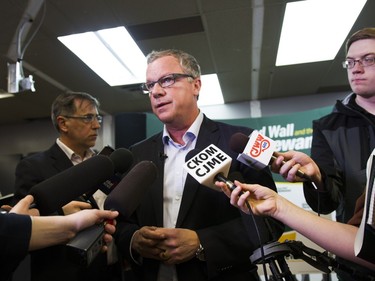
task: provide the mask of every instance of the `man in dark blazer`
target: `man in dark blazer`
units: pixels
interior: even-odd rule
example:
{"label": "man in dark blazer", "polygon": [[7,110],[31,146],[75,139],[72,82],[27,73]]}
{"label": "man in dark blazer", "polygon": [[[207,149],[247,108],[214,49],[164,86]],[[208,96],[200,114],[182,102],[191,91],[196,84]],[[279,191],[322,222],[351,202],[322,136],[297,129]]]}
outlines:
{"label": "man in dark blazer", "polygon": [[[98,113],[99,103],[97,99],[86,93],[76,92],[70,92],[59,95],[52,104],[51,115],[52,121],[59,134],[59,136],[54,144],[46,151],[34,154],[21,160],[16,168],[15,193],[16,201],[26,196],[34,185],[47,179],[95,155],[95,153],[92,149],[95,145],[102,118]],[[31,281],[56,280],[111,280],[113,267],[108,267],[105,253],[101,254],[92,262],[88,268],[71,260],[67,255],[65,246],[55,246],[50,248],[31,252]],[[96,205],[95,199],[91,199],[91,204],[77,198],[77,199],[63,206],[61,210],[56,210],[55,215],[67,215],[85,209],[89,209]]]}
{"label": "man in dark blazer", "polygon": [[[229,139],[236,132],[250,134],[252,130],[244,127],[233,126],[208,119],[198,108],[197,103],[199,92],[201,86],[199,65],[191,55],[178,50],[165,50],[149,54],[146,76],[147,80],[143,87],[149,94],[153,111],[165,126],[162,132],[131,147],[135,163],[144,160],[151,160],[157,165],[159,174],[138,208],[131,218],[126,221],[119,220],[115,237],[118,247],[134,271],[136,280],[174,280],[183,281],[192,280],[196,281],[207,280],[259,280],[256,267],[248,258],[261,244],[278,239],[283,230],[283,225],[276,221],[256,218],[256,226],[232,206],[225,194],[201,185],[183,170],[186,154],[193,149],[201,150],[213,143],[235,160],[237,154],[229,149]],[[258,183],[276,190],[269,168],[259,171],[250,168],[233,159],[229,173],[236,171],[241,172],[245,182]],[[256,227],[260,230],[258,238]]]}

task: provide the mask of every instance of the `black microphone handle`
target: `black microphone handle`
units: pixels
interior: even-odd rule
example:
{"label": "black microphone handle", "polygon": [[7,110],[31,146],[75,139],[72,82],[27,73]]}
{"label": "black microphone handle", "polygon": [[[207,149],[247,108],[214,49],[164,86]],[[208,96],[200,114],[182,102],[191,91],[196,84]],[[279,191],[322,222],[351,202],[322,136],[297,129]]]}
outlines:
{"label": "black microphone handle", "polygon": [[230,190],[233,191],[236,187],[232,181],[225,177],[222,173],[218,173],[214,178],[215,180],[225,183]]}
{"label": "black microphone handle", "polygon": [[[215,176],[215,180],[217,180],[221,182],[224,182],[230,190],[232,192],[237,186],[232,181],[225,177],[224,176],[222,173],[220,173]],[[250,214],[253,216],[253,213],[249,202],[247,200],[246,205]],[[240,196],[245,193],[241,190],[239,194],[239,196]]]}

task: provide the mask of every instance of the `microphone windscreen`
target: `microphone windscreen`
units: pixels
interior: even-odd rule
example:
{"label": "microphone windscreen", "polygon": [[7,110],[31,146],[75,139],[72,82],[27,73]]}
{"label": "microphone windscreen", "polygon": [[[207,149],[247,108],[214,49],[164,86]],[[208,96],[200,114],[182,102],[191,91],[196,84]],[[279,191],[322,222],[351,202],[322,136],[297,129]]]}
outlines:
{"label": "microphone windscreen", "polygon": [[56,211],[65,205],[83,194],[91,191],[91,189],[97,189],[98,185],[114,174],[114,166],[109,157],[102,155],[97,155],[65,170],[54,176],[47,179],[31,188],[30,194],[33,195],[38,209],[41,215],[48,215]]}
{"label": "microphone windscreen", "polygon": [[233,152],[242,153],[244,150],[249,140],[249,137],[242,133],[236,133],[232,135],[229,141],[229,146]]}
{"label": "microphone windscreen", "polygon": [[104,203],[104,209],[109,210],[117,210],[120,214],[128,219],[138,206],[157,176],[157,167],[153,162],[149,161],[141,161],[133,167],[123,179],[119,183],[115,189],[109,194]]}
{"label": "microphone windscreen", "polygon": [[125,173],[131,166],[133,163],[133,156],[130,150],[123,148],[119,148],[112,152],[109,156],[114,165],[115,172],[117,172],[121,174]]}

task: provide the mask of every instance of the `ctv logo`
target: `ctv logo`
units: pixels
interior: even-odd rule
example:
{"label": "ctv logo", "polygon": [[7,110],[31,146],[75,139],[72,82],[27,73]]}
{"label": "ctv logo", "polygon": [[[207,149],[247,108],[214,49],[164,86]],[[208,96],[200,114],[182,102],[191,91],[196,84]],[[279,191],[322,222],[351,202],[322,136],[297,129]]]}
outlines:
{"label": "ctv logo", "polygon": [[269,148],[270,148],[270,141],[264,137],[260,134],[258,134],[255,140],[254,144],[251,148],[249,154],[253,157],[258,157],[265,151]]}

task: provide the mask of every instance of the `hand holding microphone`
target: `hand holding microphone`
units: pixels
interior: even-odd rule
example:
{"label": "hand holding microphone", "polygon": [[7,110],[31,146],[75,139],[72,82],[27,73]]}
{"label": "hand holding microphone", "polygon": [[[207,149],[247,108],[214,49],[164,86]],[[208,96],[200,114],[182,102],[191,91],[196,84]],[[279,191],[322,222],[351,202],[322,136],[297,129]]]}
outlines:
{"label": "hand holding microphone", "polygon": [[114,166],[112,161],[108,157],[101,155],[97,155],[81,163],[71,167],[48,179],[32,187],[29,193],[34,196],[37,209],[39,210],[41,215],[49,215],[55,212],[71,201],[85,193],[89,193],[98,186],[114,174]]}
{"label": "hand holding microphone", "polygon": [[277,210],[277,206],[276,201],[278,194],[273,190],[263,186],[256,184],[246,184],[239,181],[235,180],[235,189],[229,189],[225,184],[221,182],[217,182],[217,186],[220,187],[230,200],[231,204],[247,214],[263,215],[272,216]]}
{"label": "hand holding microphone", "polygon": [[[288,151],[281,153],[274,153],[275,159],[271,165],[271,170],[280,174],[285,179],[290,182],[295,182],[296,176],[306,180],[311,182],[311,183],[316,190],[322,181],[322,178],[319,167],[317,165],[309,156],[304,153],[296,151]],[[305,172],[302,177],[301,177],[300,172],[302,167]],[[313,176],[308,176],[308,174],[311,175]]]}
{"label": "hand holding microphone", "polygon": [[311,177],[304,172],[299,167],[299,165],[303,166],[304,170],[309,171],[309,174],[314,175],[314,179],[320,182],[321,178],[320,170],[313,160],[305,154],[301,152],[291,151],[284,153],[276,153],[276,143],[271,139],[262,135],[257,131],[254,131],[249,137],[241,133],[237,133],[232,136],[230,140],[230,145],[231,149],[239,154],[237,160],[248,166],[258,169],[262,169],[271,164],[272,171],[280,173],[287,181],[294,182],[296,176],[302,179],[309,181],[316,190],[317,188]]}
{"label": "hand holding microphone", "polygon": [[[136,209],[148,189],[156,178],[157,174],[157,169],[154,163],[150,161],[142,161],[133,167],[111,190],[104,203],[104,209],[109,210],[114,210],[119,211],[120,214],[126,218],[130,216]],[[87,266],[93,261],[99,252],[106,245],[103,243],[103,234],[105,239],[104,229],[107,233],[111,228],[115,229],[110,220],[103,225],[96,225],[81,232],[67,244],[72,259],[76,260],[77,262]],[[104,242],[110,242],[108,239]]]}

